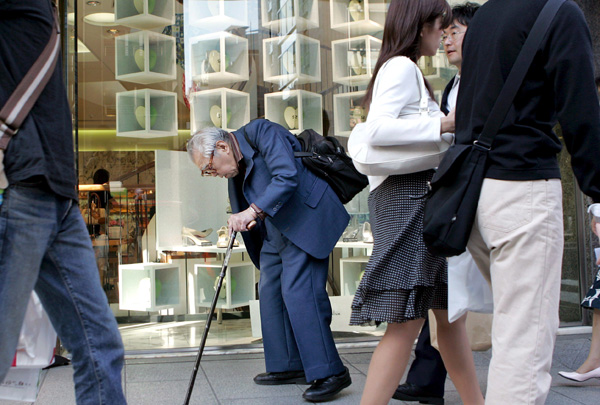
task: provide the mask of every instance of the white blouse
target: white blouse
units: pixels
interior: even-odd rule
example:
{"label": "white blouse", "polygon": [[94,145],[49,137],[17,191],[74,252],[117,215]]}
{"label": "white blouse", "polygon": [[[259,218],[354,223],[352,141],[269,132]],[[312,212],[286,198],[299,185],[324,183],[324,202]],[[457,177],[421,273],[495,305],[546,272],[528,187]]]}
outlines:
{"label": "white blouse", "polygon": [[[418,115],[421,96],[420,86],[417,75],[421,73],[417,65],[408,58],[403,56],[398,56],[390,59],[382,66],[378,73],[374,84],[371,102],[366,122],[364,126],[370,137],[370,145],[383,146],[409,144],[419,142],[431,142],[452,141],[452,135],[446,133],[443,139],[440,134],[441,126],[440,118],[444,116],[436,102],[428,95],[429,117]],[[388,176],[368,176],[371,191],[381,184]],[[447,136],[451,136],[449,140],[445,140]],[[403,117],[408,114],[415,114],[410,116]]]}

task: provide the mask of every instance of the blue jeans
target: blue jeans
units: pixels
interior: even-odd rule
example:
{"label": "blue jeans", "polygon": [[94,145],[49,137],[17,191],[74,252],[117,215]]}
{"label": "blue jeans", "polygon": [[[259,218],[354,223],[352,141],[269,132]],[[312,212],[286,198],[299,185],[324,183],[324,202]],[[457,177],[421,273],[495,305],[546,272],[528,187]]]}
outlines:
{"label": "blue jeans", "polygon": [[59,337],[72,356],[77,404],[126,404],[121,384],[124,349],[115,319],[102,289],[90,239],[76,202],[56,195],[41,184],[19,183],[11,186],[4,192],[4,201],[0,209],[0,380],[4,379],[14,356],[20,330],[31,291],[35,289]]}

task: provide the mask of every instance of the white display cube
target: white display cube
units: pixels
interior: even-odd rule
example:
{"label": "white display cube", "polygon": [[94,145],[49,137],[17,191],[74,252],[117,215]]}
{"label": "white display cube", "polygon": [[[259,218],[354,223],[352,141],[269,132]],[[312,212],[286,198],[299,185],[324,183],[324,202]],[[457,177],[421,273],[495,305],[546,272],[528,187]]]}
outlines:
{"label": "white display cube", "polygon": [[362,107],[362,103],[367,91],[360,91],[355,92],[336,94],[333,97],[334,119],[334,134],[337,136],[349,136],[352,130],[356,124],[366,121],[366,109]]}
{"label": "white display cube", "polygon": [[312,129],[321,134],[323,133],[322,95],[302,90],[287,91],[265,94],[265,118],[281,125],[295,134],[299,134],[306,129]]}
{"label": "white display cube", "polygon": [[[226,309],[231,309],[249,305],[249,301],[255,299],[255,269],[253,265],[249,263],[232,263],[230,262],[228,266],[217,304],[217,308]],[[214,262],[213,263],[197,264],[194,267],[194,272],[196,283],[195,293],[196,295],[196,305],[199,307],[210,307],[215,294],[217,281],[221,271],[222,263]]]}
{"label": "white display cube", "polygon": [[382,41],[369,35],[334,41],[332,41],[332,59],[333,63],[332,70],[333,81],[344,85],[353,86],[368,85],[373,73],[381,48]]}
{"label": "white display cube", "polygon": [[360,256],[356,257],[340,258],[340,283],[341,291],[340,295],[345,296],[354,295],[358,287],[362,274],[366,267],[369,257],[365,256]]}
{"label": "white display cube", "polygon": [[295,29],[300,31],[319,27],[318,0],[261,0],[261,8],[262,26],[278,33],[288,33]]}
{"label": "white display cube", "polygon": [[189,98],[191,110],[190,114],[191,128],[192,134],[203,128],[213,126],[226,130],[230,132],[238,129],[250,121],[250,117],[249,94],[240,91],[223,88],[209,90],[191,93]]}
{"label": "white display cube", "polygon": [[119,80],[143,84],[147,84],[168,81],[176,79],[176,62],[175,39],[174,37],[161,34],[149,31],[140,31],[133,33],[116,37],[115,42],[115,79]]}
{"label": "white display cube", "polygon": [[331,28],[335,30],[351,36],[376,33],[382,31],[385,23],[385,18],[389,4],[389,0],[330,0],[330,6]]}
{"label": "white display cube", "polygon": [[200,28],[209,32],[224,31],[232,28],[245,27],[249,26],[248,17],[248,4],[247,0],[189,0],[189,11],[187,17],[190,25]]}
{"label": "white display cube", "polygon": [[115,0],[114,6],[115,10],[115,21],[116,25],[122,25],[143,30],[156,28],[174,24],[174,0]]}
{"label": "white display cube", "polygon": [[165,309],[172,308],[180,304],[180,282],[185,281],[181,272],[181,268],[177,265],[165,263],[139,263],[137,264],[127,264],[119,265],[119,309],[123,310],[146,311],[159,311]]}
{"label": "white display cube", "polygon": [[248,40],[227,32],[218,32],[194,37],[190,40],[191,46],[192,79],[196,82],[209,85],[220,85],[248,80],[249,76],[248,63]]}
{"label": "white display cube", "polygon": [[173,92],[169,92],[151,89],[143,89],[117,93],[116,107],[117,111],[116,123],[117,131],[117,136],[127,137],[150,138],[173,136],[177,136],[177,94]]}
{"label": "white display cube", "polygon": [[321,82],[320,41],[308,37],[300,34],[293,34],[283,37],[278,37],[268,38],[263,40],[263,59],[264,81],[280,84],[282,87],[293,82],[296,84],[317,83]]}

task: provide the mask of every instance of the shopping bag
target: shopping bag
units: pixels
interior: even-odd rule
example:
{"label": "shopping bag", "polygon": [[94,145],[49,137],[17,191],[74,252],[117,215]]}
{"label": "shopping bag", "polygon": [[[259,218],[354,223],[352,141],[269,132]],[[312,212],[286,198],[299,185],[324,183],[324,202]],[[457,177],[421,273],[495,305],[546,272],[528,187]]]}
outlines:
{"label": "shopping bag", "polygon": [[18,368],[12,367],[8,372],[3,382],[0,383],[0,399],[29,402],[35,402],[41,385],[46,374],[47,370],[43,370],[39,368],[32,369],[26,368]]}
{"label": "shopping bag", "polygon": [[[491,334],[493,315],[473,312],[469,312],[467,316],[466,325],[467,336],[469,341],[471,350],[476,351],[485,351],[491,348]],[[439,351],[437,332],[437,325],[435,316],[431,310],[429,310],[429,319],[430,337],[431,345]]]}
{"label": "shopping bag", "polygon": [[54,356],[54,351],[56,344],[57,335],[36,293],[32,292],[28,305],[24,321],[21,330],[16,352],[12,366],[20,368],[44,368],[51,364]]}
{"label": "shopping bag", "polygon": [[448,316],[449,322],[453,322],[469,311],[480,313],[493,313],[493,298],[491,288],[477,267],[470,253],[467,251],[458,256],[448,258]]}

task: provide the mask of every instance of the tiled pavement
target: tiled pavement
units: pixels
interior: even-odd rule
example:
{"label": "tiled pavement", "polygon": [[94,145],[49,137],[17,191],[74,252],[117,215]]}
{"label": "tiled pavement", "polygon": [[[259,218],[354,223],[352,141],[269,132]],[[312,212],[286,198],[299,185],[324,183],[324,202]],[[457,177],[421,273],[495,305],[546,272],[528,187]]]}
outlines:
{"label": "tiled pavement", "polygon": [[[264,370],[263,356],[259,353],[248,354],[212,355],[210,352],[203,358],[190,403],[195,404],[286,405],[307,403],[302,400],[301,395],[306,386],[298,385],[276,386],[258,386],[253,383],[252,376]],[[132,405],[160,405],[182,404],[184,399],[193,366],[194,357],[127,358],[123,378],[128,403]],[[551,391],[546,403],[556,405],[587,404],[600,405],[600,379],[592,380],[581,384],[570,382],[557,375],[558,370],[572,370],[584,361],[590,344],[591,334],[559,336],[556,344],[551,374],[553,378]],[[359,404],[373,347],[340,348],[343,360],[350,370],[353,382],[332,404]],[[72,367],[50,369],[43,383],[36,405],[66,405],[75,404],[72,379]],[[475,363],[481,388],[485,392],[487,372],[491,351],[474,353]],[[449,378],[446,384],[446,404],[461,404],[460,398]],[[15,405],[24,403],[0,400],[0,405]],[[389,404],[402,404],[393,399]]]}

